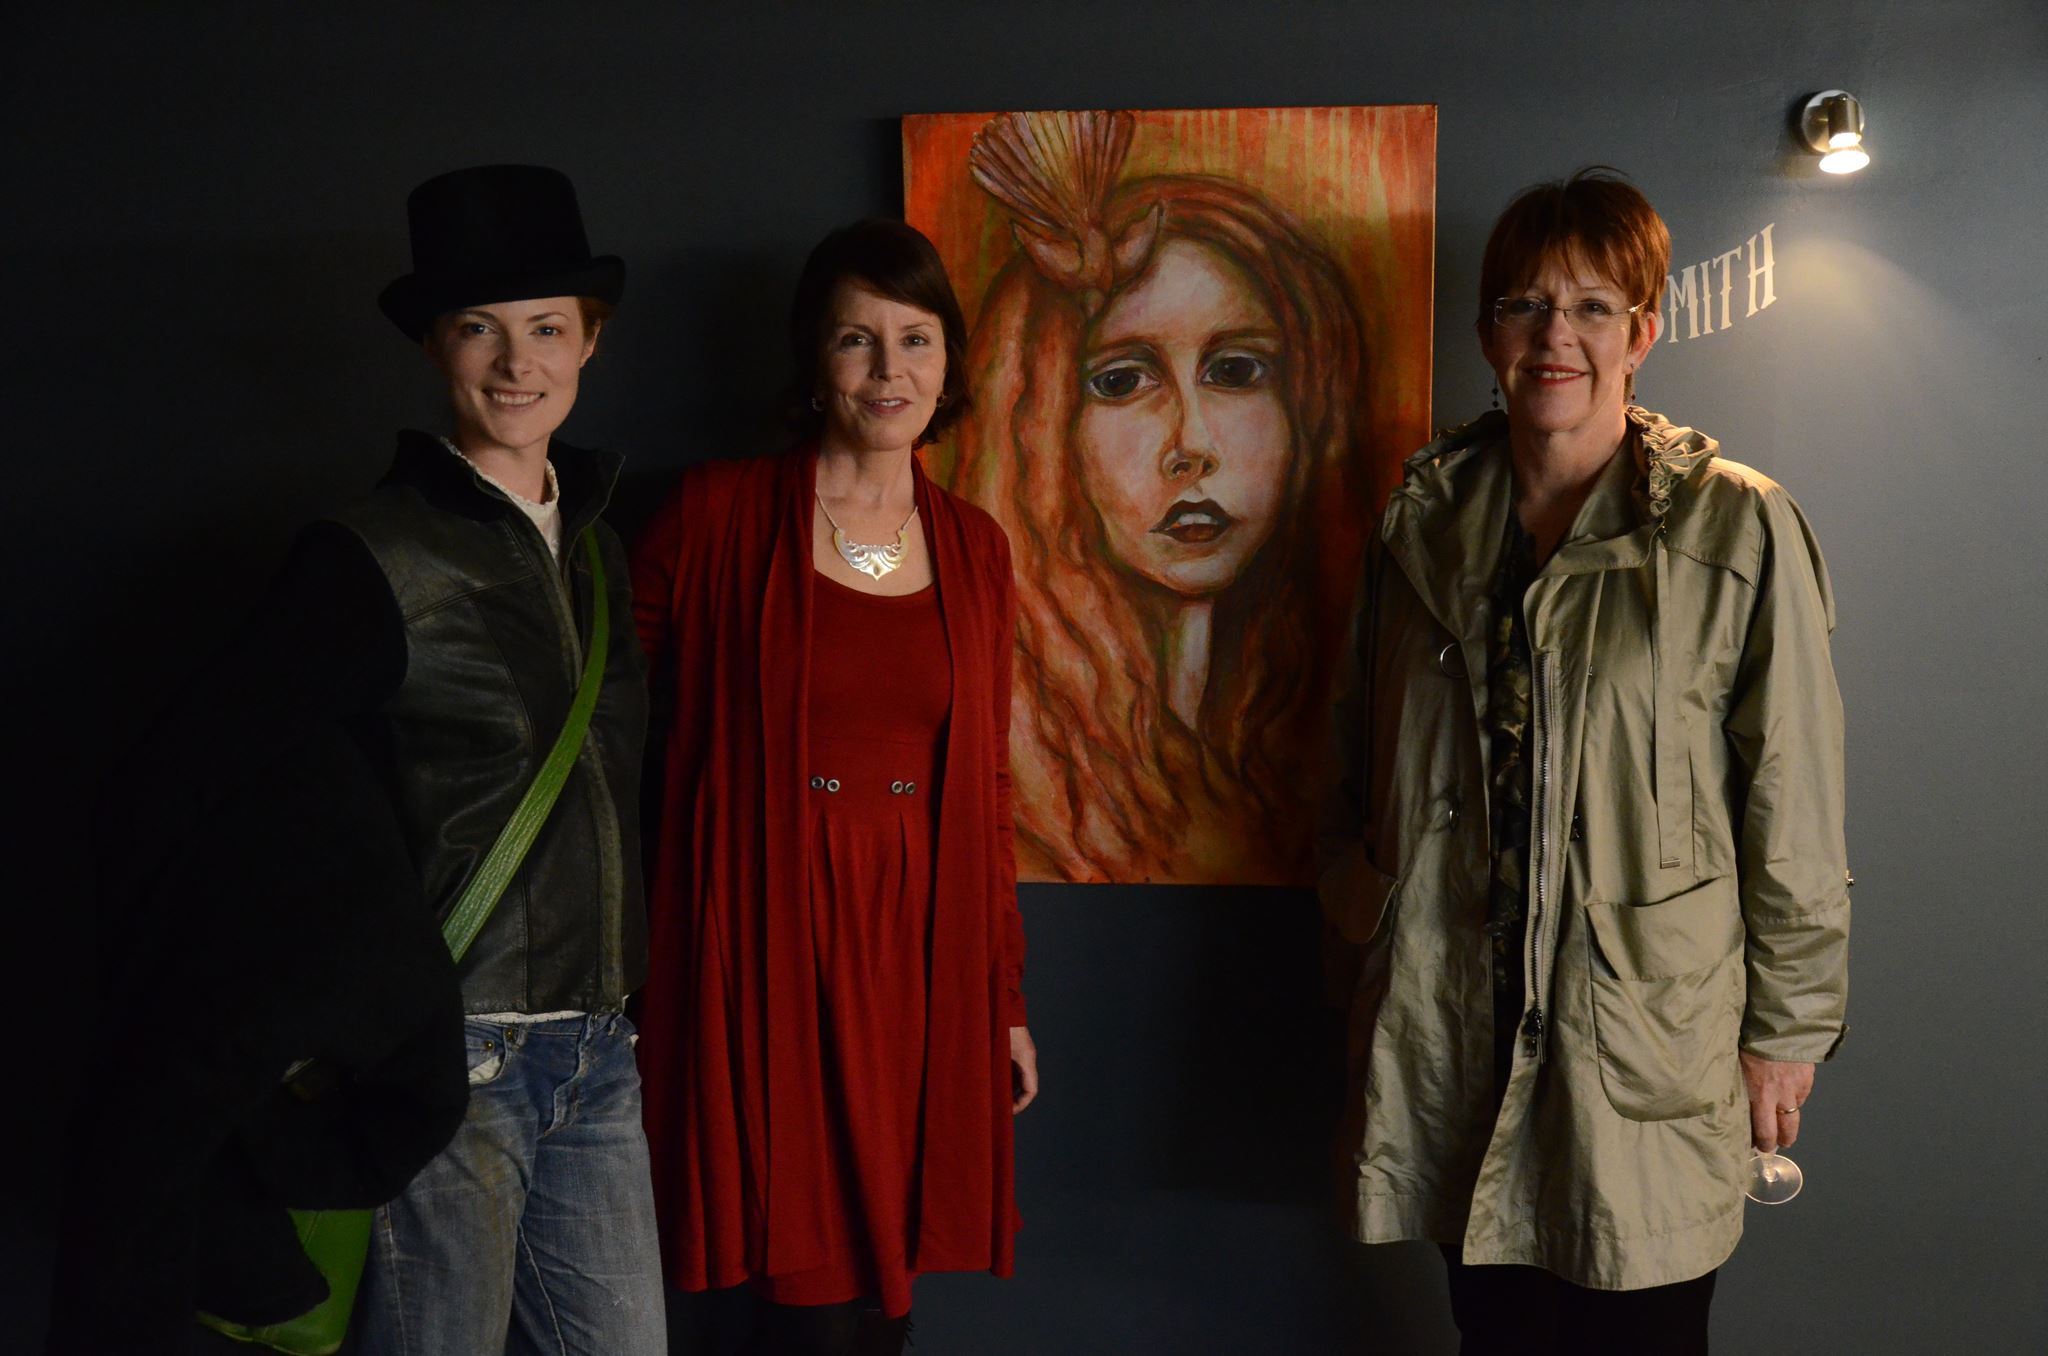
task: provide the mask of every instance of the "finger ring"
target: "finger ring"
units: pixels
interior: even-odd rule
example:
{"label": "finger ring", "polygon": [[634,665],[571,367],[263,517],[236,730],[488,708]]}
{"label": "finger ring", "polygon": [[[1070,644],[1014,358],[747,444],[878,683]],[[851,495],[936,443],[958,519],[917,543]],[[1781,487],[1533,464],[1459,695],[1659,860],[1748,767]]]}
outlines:
{"label": "finger ring", "polygon": [[1800,1114],[1801,1108],[1796,1106],[1791,1108],[1783,1108],[1779,1109],[1777,1114],[1781,1116],[1788,1116]]}

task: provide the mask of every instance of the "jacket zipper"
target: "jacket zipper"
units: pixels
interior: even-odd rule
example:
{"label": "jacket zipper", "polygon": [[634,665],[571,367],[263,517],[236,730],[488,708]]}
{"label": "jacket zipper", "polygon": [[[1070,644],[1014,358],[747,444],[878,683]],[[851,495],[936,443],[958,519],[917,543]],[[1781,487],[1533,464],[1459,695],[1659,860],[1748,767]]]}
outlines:
{"label": "jacket zipper", "polygon": [[529,522],[521,539],[523,549],[543,566],[543,573],[551,577],[553,598],[557,604],[556,620],[566,636],[569,661],[568,673],[573,687],[579,681],[584,658],[584,645],[574,610],[574,555],[577,539],[564,536],[562,555],[556,557],[537,527]]}
{"label": "jacket zipper", "polygon": [[[587,652],[575,613],[575,552],[581,536],[569,537],[565,518],[562,556],[556,557],[536,524],[528,520],[519,541],[530,556],[542,563],[552,582],[551,593],[557,621],[567,639],[568,675],[572,694],[579,683]],[[623,961],[616,940],[622,932],[617,892],[604,889],[606,854],[600,848],[599,857],[601,932],[599,943],[599,986],[605,998],[623,998]],[[586,769],[595,796],[608,805],[609,797],[601,768],[594,772]],[[586,736],[583,753],[588,751],[590,736]]]}
{"label": "jacket zipper", "polygon": [[1530,869],[1534,880],[1533,902],[1527,927],[1528,981],[1531,1003],[1522,1031],[1526,1054],[1537,1059],[1543,1052],[1545,1028],[1543,1005],[1546,994],[1541,975],[1541,943],[1543,926],[1548,914],[1548,863],[1551,853],[1551,794],[1553,725],[1551,701],[1550,655],[1538,652],[1533,657],[1533,676],[1535,688],[1534,722],[1538,752],[1535,803],[1532,824]]}

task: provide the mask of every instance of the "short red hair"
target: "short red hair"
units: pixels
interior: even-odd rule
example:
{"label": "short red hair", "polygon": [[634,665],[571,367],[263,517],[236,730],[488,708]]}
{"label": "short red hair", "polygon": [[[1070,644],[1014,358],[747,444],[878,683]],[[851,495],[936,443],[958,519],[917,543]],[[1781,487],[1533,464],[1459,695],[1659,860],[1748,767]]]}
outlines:
{"label": "short red hair", "polygon": [[[1620,289],[1632,305],[1656,306],[1664,287],[1670,259],[1670,234],[1663,220],[1639,190],[1608,166],[1590,166],[1565,179],[1541,183],[1520,192],[1495,223],[1481,263],[1478,323],[1489,324],[1495,300],[1530,282],[1547,264],[1596,274]],[[1640,312],[1631,318],[1631,340],[1639,334],[1644,318]]]}

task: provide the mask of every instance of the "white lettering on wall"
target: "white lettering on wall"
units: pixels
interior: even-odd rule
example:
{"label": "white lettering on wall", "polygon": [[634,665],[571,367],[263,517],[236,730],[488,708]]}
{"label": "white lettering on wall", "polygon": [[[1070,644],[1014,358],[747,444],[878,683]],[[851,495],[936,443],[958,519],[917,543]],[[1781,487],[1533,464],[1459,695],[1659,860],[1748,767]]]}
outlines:
{"label": "white lettering on wall", "polygon": [[[1773,282],[1774,261],[1771,237],[1772,226],[1767,224],[1757,235],[1751,237],[1749,244],[1748,291],[1748,305],[1747,316],[1755,316],[1759,310],[1772,304],[1776,300]],[[1764,280],[1763,297],[1760,305],[1758,300],[1757,281],[1760,276]],[[1761,237],[1761,257],[1757,247]]]}
{"label": "white lettering on wall", "polygon": [[1683,291],[1679,291],[1679,282],[1673,277],[1667,274],[1665,332],[1669,342],[1678,342],[1677,318],[1681,308],[1685,311],[1689,326],[1688,338],[1698,338],[1700,333],[1698,322],[1699,296],[1692,265],[1687,265],[1678,277],[1683,279]]}
{"label": "white lettering on wall", "polygon": [[1685,321],[1685,339],[1696,339],[1731,327],[1734,317],[1732,302],[1738,276],[1744,276],[1747,284],[1747,307],[1743,318],[1752,318],[1775,302],[1773,222],[1750,236],[1745,244],[1667,275],[1662,307],[1666,342],[1678,343],[1681,312]]}

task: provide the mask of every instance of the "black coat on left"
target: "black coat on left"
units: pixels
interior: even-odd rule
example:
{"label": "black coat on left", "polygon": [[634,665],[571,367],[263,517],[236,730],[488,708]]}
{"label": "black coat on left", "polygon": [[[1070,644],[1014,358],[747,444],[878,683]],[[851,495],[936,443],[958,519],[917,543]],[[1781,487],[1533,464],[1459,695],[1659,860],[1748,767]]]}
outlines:
{"label": "black coat on left", "polygon": [[[335,726],[313,731],[217,796],[168,848],[154,842],[150,798],[120,808],[134,851],[115,856],[107,956],[113,977],[70,1140],[70,1169],[48,1350],[63,1353],[189,1352],[200,1340],[195,1309],[254,1324],[280,1320],[317,1304],[326,1288],[297,1244],[286,1208],[369,1208],[393,1197],[453,1135],[467,1106],[461,1006],[453,963],[433,921],[387,797],[355,741]],[[315,1056],[325,1089],[310,1101],[282,1086],[286,1067]],[[122,788],[134,793],[161,780],[155,770]]]}

